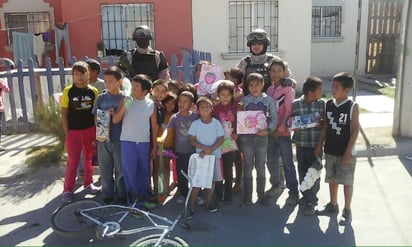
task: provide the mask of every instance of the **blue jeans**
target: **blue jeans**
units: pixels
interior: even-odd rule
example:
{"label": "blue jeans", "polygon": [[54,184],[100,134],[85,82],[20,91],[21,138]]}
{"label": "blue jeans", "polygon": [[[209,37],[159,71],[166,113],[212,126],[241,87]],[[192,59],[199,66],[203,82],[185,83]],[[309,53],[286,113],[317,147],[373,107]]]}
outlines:
{"label": "blue jeans", "polygon": [[[299,147],[298,145],[296,148],[296,153],[298,164],[299,182],[301,183],[303,180],[308,170],[313,162],[317,159],[314,153],[315,149],[316,148]],[[318,190],[319,192],[320,186],[320,179],[317,179],[317,180],[311,189],[307,190],[302,193],[308,203],[316,204],[318,200],[317,195]]]}
{"label": "blue jeans", "polygon": [[267,147],[268,141],[267,137],[261,137],[254,135],[244,135],[240,137],[241,143],[242,151],[244,155],[244,179],[252,179],[252,172],[253,168],[256,168],[257,178],[265,178],[265,166]]}
{"label": "blue jeans", "polygon": [[268,136],[267,157],[266,165],[270,174],[270,182],[273,188],[274,187],[280,187],[282,183],[281,180],[281,170],[279,162],[279,156],[280,156],[278,148],[275,147],[279,144],[277,144],[277,138],[276,138],[272,136]]}
{"label": "blue jeans", "polygon": [[281,157],[283,162],[286,183],[286,187],[289,189],[289,193],[298,194],[298,183],[297,179],[295,166],[293,160],[293,155],[291,139],[289,137],[281,136],[277,138],[271,137],[268,145],[267,154],[267,163],[268,169],[271,175],[270,180],[272,184],[276,186],[280,185],[280,174],[279,157]]}
{"label": "blue jeans", "polygon": [[126,198],[124,179],[121,164],[120,140],[115,142],[98,142],[98,151],[99,165],[102,187],[102,199],[112,199],[125,200]]}
{"label": "blue jeans", "polygon": [[265,174],[265,166],[267,147],[267,136],[261,137],[254,135],[245,135],[241,137],[241,145],[244,156],[244,201],[250,203],[252,198],[253,185],[252,171],[255,167],[257,176],[256,179],[256,190],[259,200],[263,199],[265,188],[266,179]]}

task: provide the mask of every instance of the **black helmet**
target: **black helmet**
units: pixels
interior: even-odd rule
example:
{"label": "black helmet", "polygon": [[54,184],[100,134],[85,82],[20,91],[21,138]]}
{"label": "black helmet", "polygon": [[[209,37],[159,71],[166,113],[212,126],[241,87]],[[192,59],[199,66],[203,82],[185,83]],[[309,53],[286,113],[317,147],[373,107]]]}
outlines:
{"label": "black helmet", "polygon": [[247,35],[247,46],[250,47],[253,42],[263,42],[263,45],[264,43],[266,47],[269,46],[270,42],[270,40],[266,32],[262,29],[256,29]]}
{"label": "black helmet", "polygon": [[138,38],[147,38],[148,40],[152,40],[152,36],[151,31],[147,25],[143,25],[136,27],[133,33],[133,40],[137,41]]}

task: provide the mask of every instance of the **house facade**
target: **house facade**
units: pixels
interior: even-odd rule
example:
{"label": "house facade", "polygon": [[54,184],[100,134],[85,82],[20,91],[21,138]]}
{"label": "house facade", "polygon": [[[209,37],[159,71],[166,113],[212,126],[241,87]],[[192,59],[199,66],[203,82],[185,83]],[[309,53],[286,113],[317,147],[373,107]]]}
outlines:
{"label": "house facade", "polygon": [[209,50],[212,54],[212,62],[227,68],[234,67],[239,61],[243,57],[250,53],[246,43],[246,37],[249,32],[256,28],[263,28],[270,36],[271,40],[271,44],[267,50],[273,54],[277,55],[288,61],[294,77],[301,82],[311,73],[311,34],[311,1],[289,0],[263,1],[247,1],[213,0],[204,1],[200,0],[192,0],[193,36],[193,48],[199,50]]}
{"label": "house facade", "polygon": [[56,28],[62,28],[66,22],[70,40],[66,44],[64,39],[60,41],[61,46],[58,50],[60,56],[68,59],[68,50],[70,45],[70,54],[79,58],[86,56],[95,57],[102,54],[97,51],[107,49],[127,50],[136,47],[131,38],[134,28],[140,25],[147,25],[152,29],[154,38],[151,45],[157,49],[162,50],[168,55],[173,54],[180,55],[182,47],[192,49],[191,0],[164,1],[158,0],[145,1],[139,0],[97,0],[91,1],[73,0],[69,1],[57,0],[0,0],[0,57],[14,58],[11,36],[12,31],[34,33],[51,32],[48,48],[45,52],[46,56],[56,57],[56,43],[55,34]]}
{"label": "house facade", "polygon": [[[153,30],[154,36],[152,44],[156,49],[163,50],[168,58],[173,54],[181,55],[181,48],[186,48],[212,52],[212,62],[226,69],[235,66],[240,59],[250,52],[246,44],[246,35],[255,28],[264,28],[271,37],[270,52],[283,58],[288,62],[294,76],[301,86],[308,75],[329,76],[341,71],[353,72],[356,57],[357,35],[358,0],[311,0],[307,1],[295,0],[178,0],[172,1],[152,0],[148,1],[136,0],[99,0],[89,1],[73,0],[69,1],[57,0],[0,0],[0,56],[14,58],[12,32],[41,33],[51,31],[43,57],[60,55],[67,60],[70,54],[80,58],[86,56],[93,57],[104,55],[105,50],[125,50],[133,48],[136,44],[130,39],[135,26],[146,24]],[[358,60],[358,73],[395,73],[397,65],[394,59],[399,52],[400,17],[405,0],[362,0]],[[68,41],[55,39],[55,31],[64,27],[65,23],[69,36]]]}
{"label": "house facade", "polygon": [[[192,0],[193,32],[193,49],[212,51],[212,61],[225,67],[233,67],[244,56],[248,54],[249,50],[246,46],[246,35],[255,28],[263,28],[268,32],[271,38],[270,52],[287,60],[299,87],[308,75],[322,76],[330,76],[341,71],[347,71],[353,73],[355,69],[355,58],[358,62],[357,74],[377,73],[395,74],[397,66],[396,58],[399,52],[400,25],[402,10],[405,0],[364,0],[359,8],[359,0],[313,0],[309,1],[287,0],[250,1],[240,0]],[[356,54],[358,13],[360,8],[359,52]]]}

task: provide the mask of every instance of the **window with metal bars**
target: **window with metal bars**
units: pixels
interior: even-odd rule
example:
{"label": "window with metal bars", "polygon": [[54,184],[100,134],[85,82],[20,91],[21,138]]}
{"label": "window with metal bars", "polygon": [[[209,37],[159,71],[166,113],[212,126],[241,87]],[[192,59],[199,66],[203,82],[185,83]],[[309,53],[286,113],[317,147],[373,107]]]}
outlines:
{"label": "window with metal bars", "polygon": [[342,6],[312,6],[312,37],[341,37],[342,17]]}
{"label": "window with metal bars", "polygon": [[[102,10],[101,14],[102,18],[102,40],[106,49],[110,49],[129,50],[135,48],[136,44],[132,39],[133,32],[136,27],[142,25],[147,25],[154,36],[154,19],[153,4],[149,3],[140,3],[138,4],[112,4],[102,5]],[[153,39],[149,45],[154,48],[155,44],[153,35]]]}
{"label": "window with metal bars", "polygon": [[278,51],[278,13],[279,15],[278,1],[272,0],[270,1],[229,1],[229,52],[234,53],[240,53],[249,52],[249,49],[246,44],[246,39],[248,34],[255,29],[260,28],[266,31],[271,41],[268,51]]}
{"label": "window with metal bars", "polygon": [[17,12],[13,13],[5,13],[5,21],[7,33],[8,45],[13,45],[12,33],[15,32],[30,33],[34,33],[32,34],[47,32],[50,28],[50,16],[49,12]]}

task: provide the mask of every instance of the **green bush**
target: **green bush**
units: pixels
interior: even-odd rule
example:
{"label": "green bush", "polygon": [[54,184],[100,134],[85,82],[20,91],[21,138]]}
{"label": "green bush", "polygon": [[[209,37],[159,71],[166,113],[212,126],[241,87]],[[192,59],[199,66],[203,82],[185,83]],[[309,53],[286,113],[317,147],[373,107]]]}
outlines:
{"label": "green bush", "polygon": [[[56,162],[60,161],[64,150],[64,140],[65,136],[62,124],[61,109],[59,105],[52,96],[49,100],[48,105],[37,106],[34,112],[34,117],[37,131],[54,137],[58,139],[58,144],[54,147],[50,147],[50,152],[41,152],[41,156],[40,154],[39,157],[31,157],[37,162],[33,162],[35,163],[47,162],[48,163]],[[37,151],[32,154],[36,156]]]}

